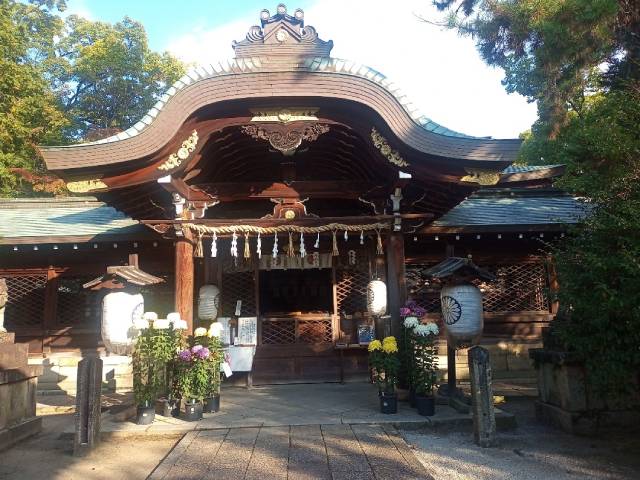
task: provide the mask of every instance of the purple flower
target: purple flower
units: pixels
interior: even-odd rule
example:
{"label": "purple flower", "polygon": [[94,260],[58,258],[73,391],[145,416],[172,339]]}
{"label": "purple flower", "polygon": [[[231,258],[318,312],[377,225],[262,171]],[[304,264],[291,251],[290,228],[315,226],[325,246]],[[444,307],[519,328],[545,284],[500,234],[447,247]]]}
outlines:
{"label": "purple flower", "polygon": [[414,315],[420,318],[420,317],[424,316],[427,312],[425,311],[427,310],[420,306],[416,306],[413,310],[414,311]]}
{"label": "purple flower", "polygon": [[205,347],[203,347],[196,352],[197,357],[204,360],[205,359],[209,357],[210,353],[209,349]]}
{"label": "purple flower", "polygon": [[412,309],[416,307],[417,305],[416,301],[412,300],[410,300],[405,303],[405,307]]}
{"label": "purple flower", "polygon": [[400,310],[400,315],[402,316],[406,316],[410,315],[411,311],[411,309],[407,307],[401,307]]}
{"label": "purple flower", "polygon": [[179,359],[185,362],[187,362],[191,361],[192,357],[191,353],[187,348],[187,350],[180,351],[178,355]]}
{"label": "purple flower", "polygon": [[194,354],[196,354],[205,347],[201,346],[203,345],[196,344],[198,345],[194,345],[191,349],[191,352]]}

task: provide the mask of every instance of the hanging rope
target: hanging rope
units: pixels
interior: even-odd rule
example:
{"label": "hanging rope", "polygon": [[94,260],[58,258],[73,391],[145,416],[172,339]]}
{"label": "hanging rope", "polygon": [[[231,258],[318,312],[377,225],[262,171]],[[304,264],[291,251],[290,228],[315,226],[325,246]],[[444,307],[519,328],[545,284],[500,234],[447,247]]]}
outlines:
{"label": "hanging rope", "polygon": [[377,255],[382,255],[384,254],[381,235],[379,229],[376,230],[377,234],[377,247],[376,251]]}
{"label": "hanging rope", "polygon": [[203,250],[203,243],[202,239],[203,237],[203,233],[198,233],[197,241],[193,256],[197,258],[203,258],[204,255]]}
{"label": "hanging rope", "polygon": [[244,257],[245,259],[249,259],[251,257],[249,239],[249,233],[245,233],[244,240]]}
{"label": "hanging rope", "polygon": [[335,229],[332,233],[332,239],[333,243],[332,256],[339,256],[338,244],[337,243],[336,232]]}
{"label": "hanging rope", "polygon": [[287,252],[289,257],[294,257],[295,255],[294,245],[293,242],[293,236],[292,232],[289,232],[289,237],[288,252]]}
{"label": "hanging rope", "polygon": [[386,230],[390,229],[390,223],[379,223],[356,225],[348,225],[337,223],[331,223],[329,224],[311,227],[295,225],[283,225],[271,227],[262,227],[251,225],[210,226],[198,224],[183,224],[183,228],[188,228],[196,233],[201,233],[205,235],[218,234],[233,234],[234,232],[260,234],[295,233],[302,233],[309,234],[334,232],[340,230],[347,232],[361,232],[382,230]]}

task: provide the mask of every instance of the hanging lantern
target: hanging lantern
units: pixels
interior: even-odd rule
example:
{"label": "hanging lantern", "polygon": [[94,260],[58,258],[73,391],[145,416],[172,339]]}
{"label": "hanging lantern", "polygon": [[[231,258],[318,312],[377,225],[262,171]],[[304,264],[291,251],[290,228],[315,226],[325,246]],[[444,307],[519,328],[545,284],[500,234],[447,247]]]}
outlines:
{"label": "hanging lantern", "polygon": [[370,314],[376,316],[381,316],[385,314],[387,309],[387,288],[385,283],[378,279],[376,279],[369,282],[367,286],[367,309]]}
{"label": "hanging lantern", "polygon": [[137,334],[137,330],[133,324],[142,321],[144,310],[144,300],[141,294],[136,294],[125,292],[111,292],[104,297],[102,304],[102,312],[101,333],[103,342],[107,351],[120,355],[127,355],[131,353],[134,340]]}
{"label": "hanging lantern", "polygon": [[440,297],[441,301],[442,316],[448,340],[452,344],[457,346],[470,345],[477,343],[483,331],[483,314],[482,295],[479,289],[471,284],[458,284],[460,285],[446,286],[442,288]]}
{"label": "hanging lantern", "polygon": [[204,285],[199,289],[198,300],[198,316],[200,320],[210,321],[215,319],[218,314],[220,291],[216,285]]}

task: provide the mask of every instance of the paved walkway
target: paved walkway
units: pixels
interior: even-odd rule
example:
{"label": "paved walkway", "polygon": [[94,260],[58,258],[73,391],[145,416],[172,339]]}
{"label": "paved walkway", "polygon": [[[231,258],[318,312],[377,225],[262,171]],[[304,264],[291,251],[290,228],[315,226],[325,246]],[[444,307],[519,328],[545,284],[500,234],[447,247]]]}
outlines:
{"label": "paved walkway", "polygon": [[432,479],[404,440],[391,425],[305,425],[301,426],[245,428],[194,431],[187,433],[150,476],[148,480],[260,480],[264,479],[285,480],[353,480]]}

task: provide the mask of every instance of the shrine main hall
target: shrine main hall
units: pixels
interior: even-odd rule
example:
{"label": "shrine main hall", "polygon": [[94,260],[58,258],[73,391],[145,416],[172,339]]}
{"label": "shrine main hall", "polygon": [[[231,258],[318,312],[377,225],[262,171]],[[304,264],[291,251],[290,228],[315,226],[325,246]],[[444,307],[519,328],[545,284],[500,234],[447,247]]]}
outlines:
{"label": "shrine main hall", "polygon": [[[0,276],[6,279],[9,292],[5,324],[19,342],[28,344],[32,363],[60,366],[41,377],[39,389],[75,389],[73,378],[65,383],[64,366],[87,350],[106,354],[101,333],[102,299],[106,291],[85,288],[92,280],[127,263],[160,282],[122,281],[138,287],[144,298],[144,310],[163,316],[177,311],[191,330],[203,324],[198,317],[198,294],[203,286],[214,285],[219,291],[218,313],[236,333],[242,318],[254,319],[251,369],[252,383],[327,382],[360,378],[367,373],[366,349],[358,348],[362,335],[398,332],[401,306],[412,298],[439,322],[439,287],[423,277],[423,271],[450,256],[469,258],[495,275],[496,281],[482,285],[485,327],[482,343],[491,350],[495,378],[533,378],[526,350],[540,344],[540,331],[557,313],[553,293],[557,286],[547,247],[583,215],[580,202],[552,186],[554,178],[564,173],[561,165],[517,166],[521,140],[471,136],[448,129],[423,116],[385,75],[359,63],[331,57],[333,42],[323,40],[298,9],[291,13],[281,4],[274,15],[265,10],[243,40],[233,42],[234,59],[193,69],[168,89],[149,112],[129,129],[97,141],[57,147],[40,147],[48,170],[64,179],[72,196],[56,198],[0,200]],[[377,278],[386,284],[386,315],[372,316],[367,308],[367,285]],[[115,389],[131,388],[125,374],[116,368]]]}

